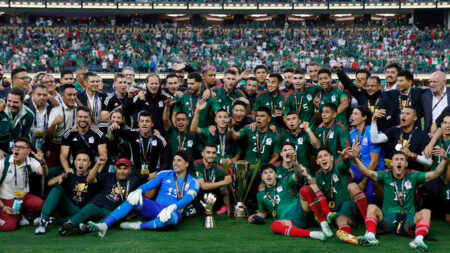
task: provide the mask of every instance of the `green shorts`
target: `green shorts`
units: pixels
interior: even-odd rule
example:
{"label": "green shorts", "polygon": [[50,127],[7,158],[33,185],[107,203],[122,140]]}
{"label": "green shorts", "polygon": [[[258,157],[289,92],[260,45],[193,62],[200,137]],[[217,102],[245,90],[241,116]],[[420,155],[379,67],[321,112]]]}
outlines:
{"label": "green shorts", "polygon": [[302,208],[300,202],[298,202],[295,206],[291,208],[287,214],[283,217],[282,217],[278,220],[288,220],[292,221],[292,222],[295,227],[302,228],[307,228],[310,223],[311,220],[312,222],[312,212],[305,212]]}
{"label": "green shorts", "polygon": [[[400,220],[400,213],[389,213],[383,212],[383,219],[379,222],[378,223],[377,228],[380,232],[381,233],[396,233],[398,225],[398,223]],[[402,228],[401,233],[406,234],[414,233],[415,227],[414,218],[415,214],[407,214],[404,222]]]}
{"label": "green shorts", "polygon": [[363,222],[362,217],[358,208],[356,204],[351,200],[348,200],[338,205],[332,210],[335,212],[337,217],[342,216],[346,217],[351,220],[356,224],[360,224]]}

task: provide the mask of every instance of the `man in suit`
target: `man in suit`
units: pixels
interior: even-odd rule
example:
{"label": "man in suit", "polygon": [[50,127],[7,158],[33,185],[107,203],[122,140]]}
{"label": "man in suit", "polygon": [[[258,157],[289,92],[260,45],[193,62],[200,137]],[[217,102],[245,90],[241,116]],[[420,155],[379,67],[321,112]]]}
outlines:
{"label": "man in suit", "polygon": [[425,128],[424,130],[429,133],[429,132],[433,132],[437,129],[431,126],[435,123],[437,118],[441,115],[445,108],[450,105],[450,93],[447,92],[446,83],[446,73],[439,71],[431,74],[429,82],[430,89],[425,90],[422,96],[422,109],[424,114]]}
{"label": "man in suit", "polygon": [[92,72],[87,72],[84,76],[84,84],[86,90],[77,94],[77,98],[83,106],[87,106],[91,112],[92,118],[92,124],[98,124],[98,127],[103,128],[107,127],[108,125],[104,123],[100,123],[100,114],[105,100],[107,96],[103,93],[99,92],[98,89],[101,79],[98,75]]}
{"label": "man in suit", "polygon": [[400,125],[400,116],[403,109],[407,106],[413,107],[416,112],[417,117],[416,126],[422,127],[420,125],[420,120],[423,115],[422,110],[421,99],[423,91],[421,88],[417,88],[411,87],[414,78],[412,73],[408,71],[404,70],[398,73],[397,82],[397,89],[386,91],[381,93],[378,109],[385,109],[385,116],[377,120],[377,126],[380,131],[384,131],[392,127]]}

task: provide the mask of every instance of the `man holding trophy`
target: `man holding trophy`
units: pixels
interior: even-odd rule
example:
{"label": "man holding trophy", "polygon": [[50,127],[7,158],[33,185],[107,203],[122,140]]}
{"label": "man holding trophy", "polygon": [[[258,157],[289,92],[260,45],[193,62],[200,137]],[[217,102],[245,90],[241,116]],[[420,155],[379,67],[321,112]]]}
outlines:
{"label": "man holding trophy", "polygon": [[[277,177],[276,168],[270,164],[263,166],[261,170],[262,179],[265,185],[265,189],[257,194],[258,204],[258,210],[256,214],[252,215],[248,218],[249,223],[256,224],[264,224],[264,219],[270,214],[275,220],[271,225],[272,232],[291,237],[307,237],[323,241],[326,240],[326,234],[331,234],[331,230],[325,221],[326,226],[322,227],[323,232],[315,231],[309,231],[302,229],[307,227],[309,219],[308,211],[309,207],[307,202],[303,200],[299,201],[298,196],[295,192],[298,182],[304,178],[309,178],[305,168],[296,162],[294,166],[294,174],[289,177],[285,177],[277,181]],[[297,156],[293,151],[290,158],[295,161]],[[317,210],[321,213],[320,205]]]}

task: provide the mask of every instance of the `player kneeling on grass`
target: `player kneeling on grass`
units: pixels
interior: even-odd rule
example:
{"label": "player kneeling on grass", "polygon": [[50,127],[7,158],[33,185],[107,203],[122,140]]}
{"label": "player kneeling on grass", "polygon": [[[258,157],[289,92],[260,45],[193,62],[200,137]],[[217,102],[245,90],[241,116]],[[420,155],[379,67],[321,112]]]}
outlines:
{"label": "player kneeling on grass", "polygon": [[365,195],[359,188],[356,183],[351,181],[352,176],[350,170],[350,147],[344,150],[334,163],[333,157],[327,148],[322,148],[318,151],[316,161],[320,169],[316,174],[316,179],[318,187],[325,195],[328,201],[330,209],[334,212],[336,212],[336,224],[339,229],[336,233],[340,240],[352,244],[357,244],[357,238],[351,234],[352,230],[350,226],[356,225],[358,219],[362,222],[361,215],[364,219],[367,211],[367,200]]}
{"label": "player kneeling on grass", "polygon": [[354,147],[352,153],[353,159],[358,168],[363,175],[377,182],[383,186],[384,193],[382,209],[374,205],[369,205],[365,221],[366,227],[366,235],[358,237],[358,243],[363,246],[371,246],[379,243],[375,236],[377,228],[384,232],[394,232],[400,235],[409,235],[415,227],[415,239],[408,244],[417,251],[426,251],[428,247],[423,240],[427,235],[430,225],[431,211],[428,209],[423,209],[416,213],[414,203],[416,188],[420,185],[435,179],[439,177],[447,167],[447,154],[444,149],[437,147],[432,151],[435,156],[440,156],[442,160],[436,170],[427,172],[406,172],[406,168],[408,164],[406,155],[401,152],[395,152],[391,161],[392,170],[387,172],[381,172],[371,171],[366,168],[357,157],[358,152]]}
{"label": "player kneeling on grass", "polygon": [[35,234],[45,234],[50,220],[50,215],[54,212],[63,218],[55,220],[57,224],[62,224],[81,210],[95,194],[95,190],[87,181],[88,170],[91,164],[89,154],[85,151],[79,151],[76,156],[74,161],[75,169],[75,174],[66,172],[59,175],[52,178],[48,181],[48,186],[52,187],[44,203],[41,214],[41,218],[37,227],[36,226]]}
{"label": "player kneeling on grass", "polygon": [[[103,223],[98,223],[88,222],[89,226],[96,231],[100,237],[104,237],[108,228],[116,222],[120,220],[134,210],[137,216],[147,220],[147,222],[124,222],[120,224],[121,229],[148,230],[152,230],[178,224],[181,219],[183,210],[196,196],[199,190],[199,183],[191,176],[186,172],[192,165],[192,159],[190,153],[181,149],[175,153],[173,160],[173,170],[162,171],[158,173],[156,177],[129,194],[127,201],[123,203],[106,218]],[[160,186],[159,193],[155,201],[143,197],[143,194]]]}
{"label": "player kneeling on grass", "polygon": [[307,176],[306,170],[301,168],[297,163],[294,169],[294,175],[288,177],[282,178],[277,182],[276,168],[271,164],[263,166],[261,170],[261,177],[265,184],[265,189],[257,193],[258,207],[258,212],[248,218],[249,223],[258,224],[263,224],[269,212],[275,220],[271,226],[272,232],[291,237],[308,237],[319,240],[324,241],[326,237],[325,233],[332,233],[326,222],[324,232],[303,230],[302,228],[306,228],[308,223],[307,203],[302,200],[301,204],[295,192],[296,184],[303,176]]}
{"label": "player kneeling on grass", "polygon": [[115,173],[104,173],[98,174],[97,172],[103,169],[107,160],[106,157],[100,157],[94,167],[90,170],[86,180],[88,184],[96,184],[101,189],[99,193],[92,198],[89,203],[67,221],[58,231],[60,235],[64,236],[80,234],[87,227],[82,223],[95,218],[102,219],[106,218],[111,212],[127,199],[130,192],[135,190],[139,185],[139,178],[131,174],[131,162],[126,158],[121,158],[116,161],[115,166]]}

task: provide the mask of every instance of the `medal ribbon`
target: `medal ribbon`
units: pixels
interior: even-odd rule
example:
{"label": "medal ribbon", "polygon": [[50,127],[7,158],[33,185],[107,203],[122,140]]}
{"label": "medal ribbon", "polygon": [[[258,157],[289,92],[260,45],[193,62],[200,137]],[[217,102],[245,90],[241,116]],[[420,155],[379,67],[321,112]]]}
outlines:
{"label": "medal ribbon", "polygon": [[178,201],[182,199],[184,195],[184,189],[186,185],[187,179],[187,175],[188,177],[187,171],[184,178],[181,190],[180,192],[179,185],[174,171],[173,177],[174,176],[175,187],[177,198]]}

